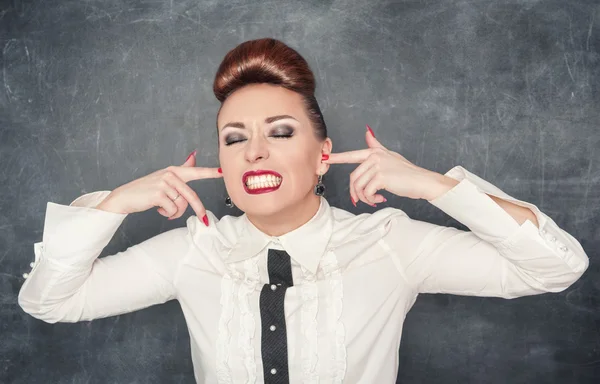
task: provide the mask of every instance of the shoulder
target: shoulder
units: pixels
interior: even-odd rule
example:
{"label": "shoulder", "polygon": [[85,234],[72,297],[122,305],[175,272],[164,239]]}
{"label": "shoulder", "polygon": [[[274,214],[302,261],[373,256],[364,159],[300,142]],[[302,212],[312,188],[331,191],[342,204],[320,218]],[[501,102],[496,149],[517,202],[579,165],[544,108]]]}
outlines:
{"label": "shoulder", "polygon": [[371,235],[382,236],[389,232],[393,225],[400,220],[409,219],[408,215],[404,211],[400,209],[390,207],[384,208],[372,213],[363,213],[357,215],[345,210],[335,207],[330,207],[333,224],[333,230],[331,242],[333,247],[362,237]]}

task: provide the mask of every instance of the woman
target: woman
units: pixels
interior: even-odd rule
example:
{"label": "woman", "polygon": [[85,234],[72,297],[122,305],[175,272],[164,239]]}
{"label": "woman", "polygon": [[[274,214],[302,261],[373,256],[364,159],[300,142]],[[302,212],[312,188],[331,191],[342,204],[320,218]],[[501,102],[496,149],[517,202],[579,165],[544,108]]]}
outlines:
{"label": "woman", "polygon": [[[262,39],[242,43],[226,55],[214,80],[214,93],[222,104],[217,116],[220,165],[218,169],[197,167],[194,151],[182,166],[171,166],[113,190],[82,195],[68,206],[48,203],[42,243],[35,243],[35,263],[19,294],[19,304],[28,313],[47,322],[74,322],[122,314],[174,299],[179,300],[189,327],[196,382],[201,383],[257,382],[390,383],[396,379],[403,320],[420,293],[443,293],[510,298],[565,290],[581,276],[588,266],[588,258],[578,241],[534,205],[514,198],[458,165],[444,175],[418,167],[382,145],[367,126],[365,150],[331,154],[332,144],[314,94],[314,77],[305,60],[296,51],[274,39]],[[395,195],[427,200],[471,229],[467,232],[412,219],[399,209],[385,208],[374,213],[358,215],[330,206],[323,196],[322,177],[334,163],[359,163],[350,176],[350,199],[375,206],[386,199],[376,191],[384,189]],[[171,219],[182,216],[189,204],[197,214],[188,218],[186,227],[168,231],[117,254],[97,259],[127,214],[157,207],[160,214]],[[245,212],[241,217],[225,216],[219,220],[206,209],[197,195],[186,183],[192,179],[223,178],[231,203]]]}

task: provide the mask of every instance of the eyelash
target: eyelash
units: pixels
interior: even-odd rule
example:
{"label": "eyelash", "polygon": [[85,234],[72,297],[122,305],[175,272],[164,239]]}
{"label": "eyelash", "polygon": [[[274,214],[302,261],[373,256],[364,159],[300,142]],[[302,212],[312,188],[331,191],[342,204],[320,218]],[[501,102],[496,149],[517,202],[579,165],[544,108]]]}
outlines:
{"label": "eyelash", "polygon": [[[278,135],[273,135],[270,137],[285,139],[287,139],[293,136],[293,134],[280,134]],[[225,146],[230,146],[230,145],[244,141],[246,139],[241,139],[243,140],[238,140],[227,142],[226,141]]]}

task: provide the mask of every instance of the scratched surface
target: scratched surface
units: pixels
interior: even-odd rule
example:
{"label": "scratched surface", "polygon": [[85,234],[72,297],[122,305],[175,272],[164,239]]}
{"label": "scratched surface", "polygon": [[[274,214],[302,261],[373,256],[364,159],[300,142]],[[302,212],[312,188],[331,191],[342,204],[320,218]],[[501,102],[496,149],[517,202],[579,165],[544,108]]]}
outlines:
{"label": "scratched surface", "polygon": [[[16,304],[17,294],[33,256],[33,243],[41,239],[47,201],[67,204],[82,193],[112,188],[184,159],[192,149],[199,148],[199,164],[216,166],[215,113],[218,105],[211,92],[212,77],[225,52],[244,40],[267,36],[278,37],[299,50],[308,60],[318,80],[318,95],[336,151],[363,148],[364,123],[370,124],[382,142],[418,165],[442,173],[460,164],[516,197],[535,204],[581,241],[592,260],[587,274],[566,292],[511,300],[423,294],[408,315],[400,349],[398,383],[600,383],[600,272],[598,267],[600,240],[600,6],[598,1],[378,1],[150,1],[97,0],[11,1],[0,4],[0,383],[193,383],[188,334],[178,303],[172,302],[134,313],[85,323],[50,325],[29,317]],[[102,255],[110,254],[181,224],[187,217],[168,223],[153,210],[129,216]],[[330,204],[359,213],[373,210],[366,206],[352,207],[348,195],[348,167],[338,166],[325,177]],[[425,202],[387,196],[389,205],[402,208],[412,217],[445,225],[462,226]],[[225,215],[223,183],[193,181],[192,186],[217,216]]]}

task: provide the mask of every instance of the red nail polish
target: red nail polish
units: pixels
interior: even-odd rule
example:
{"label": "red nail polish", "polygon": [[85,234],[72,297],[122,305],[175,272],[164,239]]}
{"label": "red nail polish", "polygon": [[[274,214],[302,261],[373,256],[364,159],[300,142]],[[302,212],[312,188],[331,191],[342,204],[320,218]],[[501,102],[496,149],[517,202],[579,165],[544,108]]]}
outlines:
{"label": "red nail polish", "polygon": [[196,155],[197,151],[198,150],[195,150],[191,152],[186,159],[187,162],[190,158],[191,157]]}
{"label": "red nail polish", "polygon": [[387,200],[384,196],[383,201],[383,202],[387,202]]}
{"label": "red nail polish", "polygon": [[372,130],[368,124],[367,123],[366,127],[373,137],[375,137],[373,130]]}
{"label": "red nail polish", "polygon": [[209,224],[208,222],[208,218],[206,214],[205,214],[202,219],[205,225],[208,226]]}
{"label": "red nail polish", "polygon": [[356,203],[352,196],[350,196],[351,198],[351,200],[354,206],[356,207]]}
{"label": "red nail polish", "polygon": [[218,173],[222,174],[222,170],[219,166],[218,171]]}
{"label": "red nail polish", "polygon": [[322,154],[322,162],[323,160],[327,160],[329,159],[329,155],[327,154]]}

